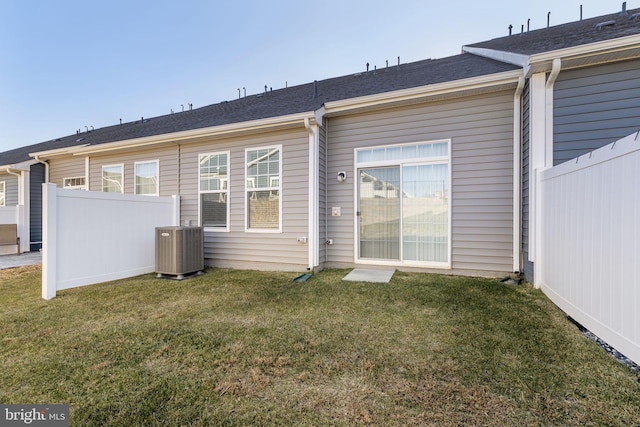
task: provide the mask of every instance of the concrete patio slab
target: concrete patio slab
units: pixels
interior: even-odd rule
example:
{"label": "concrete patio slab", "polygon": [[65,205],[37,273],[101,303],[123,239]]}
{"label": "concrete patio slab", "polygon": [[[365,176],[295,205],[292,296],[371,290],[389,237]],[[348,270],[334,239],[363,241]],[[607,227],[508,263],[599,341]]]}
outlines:
{"label": "concrete patio slab", "polygon": [[348,281],[360,281],[369,282],[384,283],[388,283],[395,272],[395,270],[362,269],[358,268],[353,270],[341,280]]}
{"label": "concrete patio slab", "polygon": [[41,264],[42,262],[42,252],[27,252],[20,255],[0,255],[0,270],[5,269],[23,266]]}

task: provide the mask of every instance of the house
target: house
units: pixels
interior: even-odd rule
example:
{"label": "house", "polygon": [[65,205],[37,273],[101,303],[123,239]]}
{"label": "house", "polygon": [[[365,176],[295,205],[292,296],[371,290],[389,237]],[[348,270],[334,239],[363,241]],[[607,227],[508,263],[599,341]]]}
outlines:
{"label": "house", "polygon": [[535,282],[534,263],[536,257],[536,232],[541,219],[541,213],[536,203],[536,189],[532,183],[536,169],[542,170],[576,158],[640,130],[640,10],[628,11],[624,2],[621,12],[539,30],[525,32],[463,47],[462,51],[511,63],[522,67],[526,81],[523,93],[522,130],[522,236],[523,271],[530,281]]}
{"label": "house", "polygon": [[[17,234],[20,239],[20,252],[38,251],[42,246],[42,198],[41,185],[45,180],[45,164],[29,157],[24,147],[0,154],[0,206],[0,224],[17,224]],[[9,246],[0,246],[0,255],[15,253],[17,248]]]}
{"label": "house", "polygon": [[[47,168],[46,181],[64,188],[151,195],[180,195],[180,222],[204,226],[206,264],[211,266],[290,270],[308,270],[359,265],[489,275],[523,271],[533,281],[536,256],[536,226],[540,219],[532,174],[639,130],[640,26],[637,10],[618,13],[467,45],[455,56],[386,67],[282,89],[277,89],[188,111],[85,131],[20,150],[21,157],[11,161]],[[14,172],[13,167],[4,167],[5,175]],[[7,189],[17,186],[8,178]],[[1,153],[0,164],[9,163]]]}

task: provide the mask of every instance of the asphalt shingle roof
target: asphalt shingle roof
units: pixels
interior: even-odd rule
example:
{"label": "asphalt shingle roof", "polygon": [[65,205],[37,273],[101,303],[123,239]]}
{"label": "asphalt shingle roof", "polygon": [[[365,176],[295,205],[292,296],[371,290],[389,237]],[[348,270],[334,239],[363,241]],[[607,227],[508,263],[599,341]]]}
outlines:
{"label": "asphalt shingle roof", "polygon": [[[640,34],[640,9],[626,11],[626,15],[621,15],[620,12],[583,20],[522,33],[518,32],[511,35],[468,45],[469,47],[484,48],[527,55],[531,55],[566,48],[633,35]],[[613,21],[613,25],[603,25],[598,29],[598,24],[607,23]]]}
{"label": "asphalt shingle roof", "polygon": [[271,91],[230,101],[226,101],[183,112],[100,128],[89,132],[83,132],[28,146],[0,153],[0,165],[9,165],[29,160],[29,153],[53,150],[86,144],[93,145],[217,126],[314,111],[327,102],[347,99],[498,73],[518,69],[516,66],[469,54],[462,54],[433,60],[424,60],[376,70],[372,69],[348,75]]}

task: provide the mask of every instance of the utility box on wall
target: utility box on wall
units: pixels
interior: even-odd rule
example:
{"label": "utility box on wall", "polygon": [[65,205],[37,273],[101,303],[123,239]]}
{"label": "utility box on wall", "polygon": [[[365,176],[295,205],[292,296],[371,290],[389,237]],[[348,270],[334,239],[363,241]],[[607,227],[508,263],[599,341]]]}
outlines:
{"label": "utility box on wall", "polygon": [[160,278],[164,275],[172,276],[180,280],[186,275],[200,271],[204,269],[204,236],[202,227],[167,226],[169,227],[156,227],[156,251],[155,255],[156,265],[156,272]]}

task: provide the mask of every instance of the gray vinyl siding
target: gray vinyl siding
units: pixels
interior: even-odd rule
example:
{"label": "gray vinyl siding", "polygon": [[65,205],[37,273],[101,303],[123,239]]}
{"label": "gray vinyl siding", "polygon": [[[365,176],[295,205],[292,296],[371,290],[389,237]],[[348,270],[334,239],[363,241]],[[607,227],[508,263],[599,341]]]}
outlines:
{"label": "gray vinyl siding", "polygon": [[[354,148],[447,139],[452,140],[452,189],[452,269],[508,272],[512,270],[513,148],[513,92],[507,91],[487,95],[373,112],[331,119],[328,125],[328,208],[341,206],[342,216],[328,218],[328,237],[334,239],[334,245],[327,248],[328,261],[333,265],[355,262],[354,194],[357,177],[354,168]],[[346,170],[349,178],[341,184],[332,178],[341,170]]]}
{"label": "gray vinyl siding", "polygon": [[319,190],[319,228],[319,267],[322,268],[327,259],[327,248],[325,243],[327,238],[327,221],[328,217],[327,210],[327,170],[327,142],[326,129],[320,126],[319,131]]}
{"label": "gray vinyl siding", "polygon": [[554,165],[564,162],[601,147],[640,130],[640,60],[635,60],[560,72],[554,88]]}
{"label": "gray vinyl siding", "polygon": [[[188,219],[194,224],[198,223],[199,196],[198,191],[198,154],[226,151],[230,151],[229,194],[230,211],[229,218],[230,231],[213,231],[205,233],[205,263],[211,266],[224,267],[300,271],[305,271],[308,265],[308,245],[297,242],[298,237],[309,237],[308,220],[309,187],[308,150],[309,134],[302,126],[300,130],[267,133],[255,136],[219,139],[191,144],[186,144],[181,147],[181,210],[182,220]],[[245,231],[245,149],[264,147],[282,145],[281,162],[282,232],[269,232]]]}
{"label": "gray vinyl siding", "polygon": [[79,177],[85,176],[85,158],[80,156],[70,156],[64,158],[48,160],[50,171],[49,182],[55,184],[58,188],[63,188],[64,182],[64,178]]}
{"label": "gray vinyl siding", "polygon": [[529,80],[527,80],[523,91],[522,112],[522,161],[521,165],[522,177],[522,207],[521,218],[522,232],[521,236],[522,252],[522,267],[526,279],[532,283],[534,279],[534,271],[533,264],[529,259],[529,191],[530,187],[529,178],[530,174],[529,170],[530,162],[530,122],[530,89]]}
{"label": "gray vinyl siding", "polygon": [[178,156],[178,145],[173,145],[167,147],[139,150],[124,153],[120,152],[115,154],[94,154],[90,156],[90,170],[89,187],[90,191],[102,191],[102,167],[107,165],[124,164],[124,194],[135,194],[135,163],[149,161],[159,160],[159,196],[169,196],[179,194],[179,182],[177,162]]}
{"label": "gray vinyl siding", "polygon": [[18,191],[18,178],[13,175],[4,173],[0,173],[0,181],[5,181],[5,206],[13,206],[17,205],[19,200]]}
{"label": "gray vinyl siding", "polygon": [[30,251],[39,251],[42,247],[42,185],[45,181],[45,166],[40,163],[31,166],[30,173],[30,190],[29,194],[30,200],[30,208],[29,212],[30,220]]}

